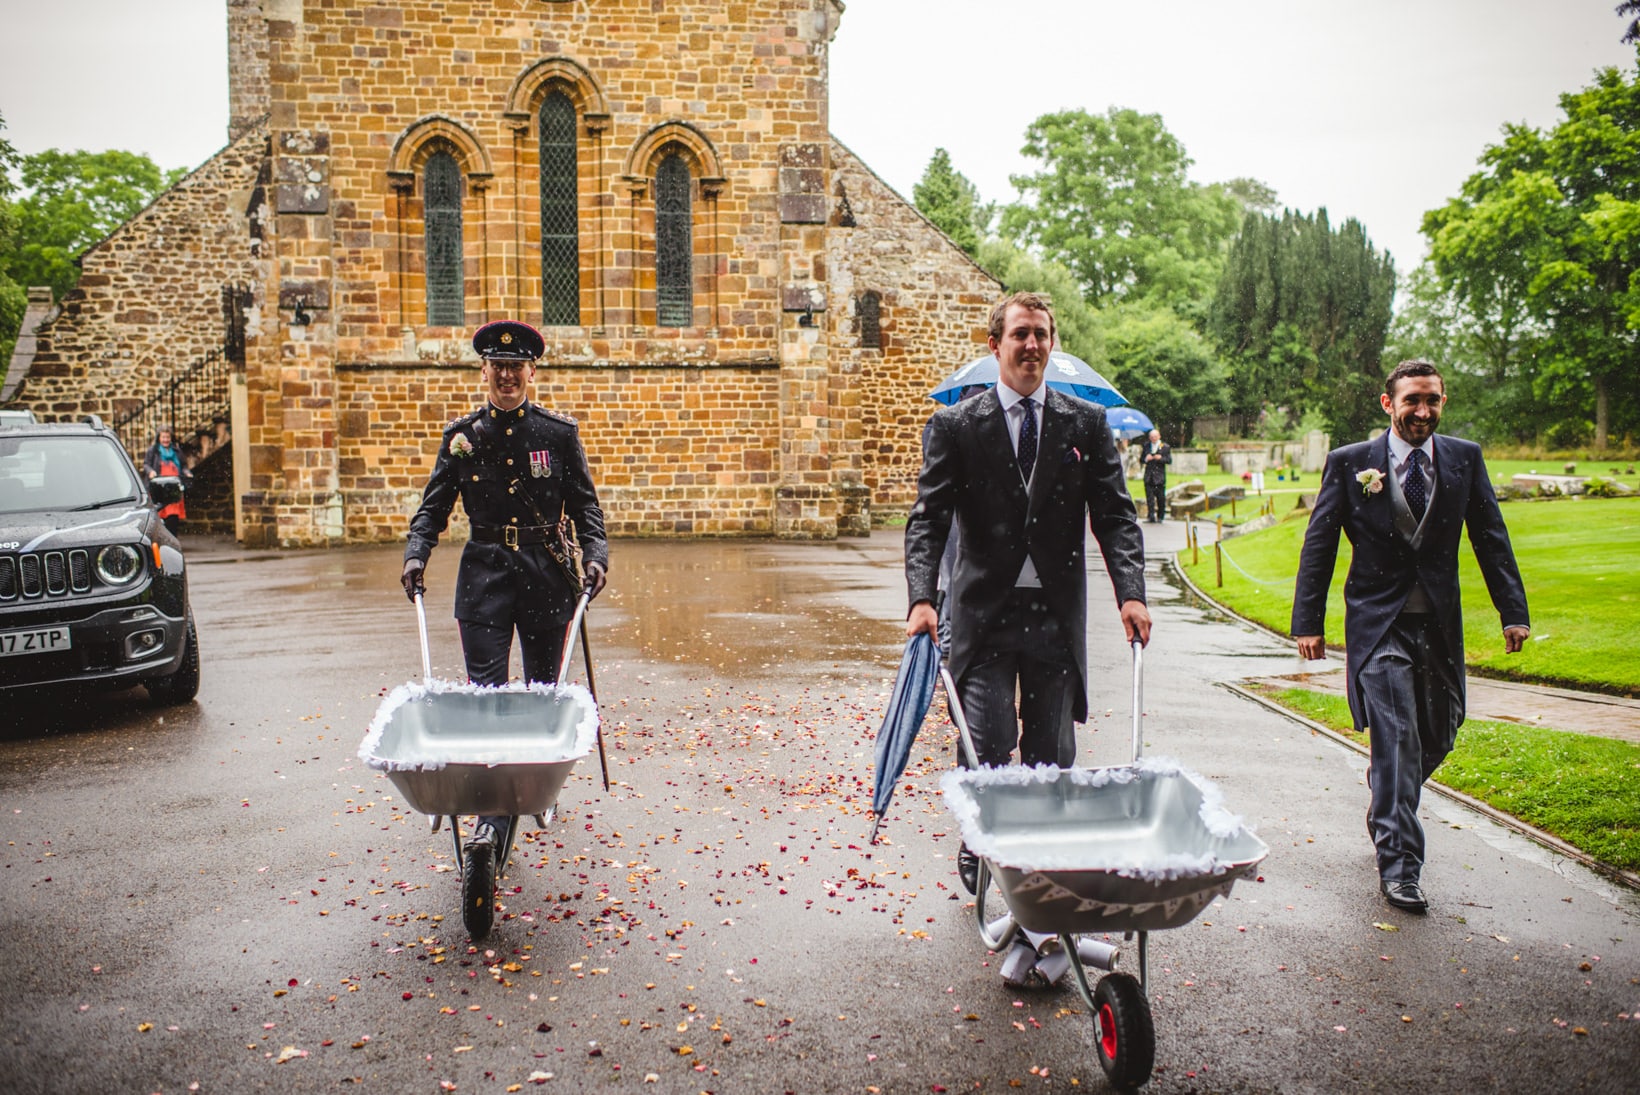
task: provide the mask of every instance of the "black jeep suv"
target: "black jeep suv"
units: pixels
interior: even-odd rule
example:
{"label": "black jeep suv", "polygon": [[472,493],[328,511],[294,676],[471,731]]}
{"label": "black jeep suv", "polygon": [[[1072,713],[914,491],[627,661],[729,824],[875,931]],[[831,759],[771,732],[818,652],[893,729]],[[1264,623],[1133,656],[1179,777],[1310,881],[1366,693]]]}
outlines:
{"label": "black jeep suv", "polygon": [[78,423],[0,424],[0,692],[33,686],[112,683],[116,688],[141,682],[157,703],[183,703],[195,698],[200,678],[199,654],[180,545],[159,519],[156,507],[178,500],[182,486],[174,479],[154,479],[146,488],[116,435],[93,415]]}

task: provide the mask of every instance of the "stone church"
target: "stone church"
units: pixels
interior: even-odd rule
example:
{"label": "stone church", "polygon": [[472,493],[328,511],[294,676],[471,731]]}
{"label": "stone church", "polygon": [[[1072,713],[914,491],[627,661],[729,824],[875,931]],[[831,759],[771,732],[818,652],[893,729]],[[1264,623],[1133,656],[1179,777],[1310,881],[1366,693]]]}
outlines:
{"label": "stone church", "polygon": [[808,539],[860,534],[913,500],[928,390],[955,367],[983,353],[987,315],[1001,288],[828,132],[828,51],[845,12],[838,0],[226,0],[230,74],[229,144],[83,257],[80,286],[19,340],[15,402],[50,420],[94,413],[115,424],[139,459],[159,423],[171,421],[198,456],[195,512],[256,547],[401,539],[433,461],[442,425],[483,399],[471,332],[493,318],[523,318],[547,337],[534,398],[576,417],[614,535],[765,535]]}

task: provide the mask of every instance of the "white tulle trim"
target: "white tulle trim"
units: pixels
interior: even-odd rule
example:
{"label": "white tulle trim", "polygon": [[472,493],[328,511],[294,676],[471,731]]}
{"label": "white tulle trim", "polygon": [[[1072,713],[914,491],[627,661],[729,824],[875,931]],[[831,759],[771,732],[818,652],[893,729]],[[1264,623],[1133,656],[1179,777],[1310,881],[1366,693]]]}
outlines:
{"label": "white tulle trim", "polygon": [[[1204,797],[1197,815],[1209,837],[1228,839],[1248,830],[1242,818],[1224,808],[1222,791],[1172,758],[1154,755],[1125,766],[1062,769],[1049,765],[1003,767],[948,771],[940,780],[945,803],[957,820],[965,845],[977,855],[995,861],[1017,858],[1019,849],[1010,846],[1005,857],[1002,841],[982,827],[978,802],[971,788],[994,786],[1036,786],[1067,779],[1077,786],[1093,788],[1133,782],[1142,773],[1163,777],[1179,776],[1190,780]],[[1113,857],[1108,849],[1098,854],[1080,850],[1041,851],[1032,855],[1029,863],[1004,862],[1006,866],[1037,871],[1098,871],[1153,882],[1222,874],[1236,864],[1222,860],[1210,850],[1197,854],[1174,854],[1151,860]]]}
{"label": "white tulle trim", "polygon": [[356,754],[370,768],[382,771],[404,770],[435,771],[453,763],[472,763],[472,757],[460,755],[459,749],[403,760],[378,757],[376,753],[385,730],[396,711],[403,705],[435,694],[458,693],[477,695],[500,692],[537,694],[545,696],[565,696],[578,706],[583,715],[577,724],[574,745],[560,757],[543,760],[566,760],[586,755],[595,745],[599,719],[595,700],[585,688],[576,684],[564,685],[512,682],[497,687],[434,678],[400,685],[383,699]]}

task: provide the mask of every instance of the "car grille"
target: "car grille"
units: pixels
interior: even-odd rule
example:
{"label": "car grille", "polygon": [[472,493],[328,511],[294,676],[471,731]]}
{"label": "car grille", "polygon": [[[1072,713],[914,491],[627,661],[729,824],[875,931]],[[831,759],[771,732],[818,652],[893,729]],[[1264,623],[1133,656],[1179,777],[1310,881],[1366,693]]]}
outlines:
{"label": "car grille", "polygon": [[88,593],[92,589],[90,553],[82,548],[66,551],[52,551],[0,556],[0,602],[38,599]]}

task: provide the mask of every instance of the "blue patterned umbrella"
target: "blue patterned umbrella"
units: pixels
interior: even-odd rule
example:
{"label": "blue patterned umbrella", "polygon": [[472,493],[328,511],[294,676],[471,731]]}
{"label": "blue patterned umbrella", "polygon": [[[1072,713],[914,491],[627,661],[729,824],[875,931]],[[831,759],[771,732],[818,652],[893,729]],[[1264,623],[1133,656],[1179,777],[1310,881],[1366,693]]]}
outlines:
{"label": "blue patterned umbrella", "polygon": [[[1049,387],[1105,407],[1122,406],[1126,401],[1112,384],[1085,362],[1075,356],[1057,350],[1052,352],[1044,374]],[[995,355],[987,355],[958,369],[929,394],[930,398],[948,405],[958,403],[963,389],[971,385],[991,386],[998,382],[1000,366]]]}
{"label": "blue patterned umbrella", "polygon": [[1152,421],[1144,414],[1129,406],[1111,407],[1106,414],[1107,425],[1116,435],[1129,439],[1147,435],[1154,426]]}

